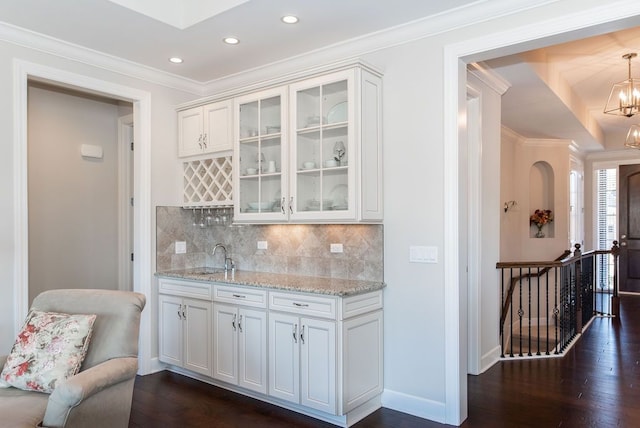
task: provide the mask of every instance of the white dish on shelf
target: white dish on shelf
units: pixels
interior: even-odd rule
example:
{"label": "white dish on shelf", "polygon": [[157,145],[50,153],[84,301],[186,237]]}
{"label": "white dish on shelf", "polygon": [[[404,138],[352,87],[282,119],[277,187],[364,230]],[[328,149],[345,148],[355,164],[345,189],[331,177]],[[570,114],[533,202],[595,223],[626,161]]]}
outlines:
{"label": "white dish on shelf", "polygon": [[331,191],[329,195],[329,199],[333,201],[332,207],[334,210],[339,209],[346,209],[348,205],[348,186],[344,184],[340,184],[335,186]]}
{"label": "white dish on shelf", "polygon": [[327,117],[327,123],[330,124],[343,122],[347,121],[347,108],[348,106],[346,101],[335,104],[329,111]]}
{"label": "white dish on shelf", "polygon": [[248,203],[249,209],[256,210],[265,210],[271,207],[273,203],[274,202],[250,202]]}

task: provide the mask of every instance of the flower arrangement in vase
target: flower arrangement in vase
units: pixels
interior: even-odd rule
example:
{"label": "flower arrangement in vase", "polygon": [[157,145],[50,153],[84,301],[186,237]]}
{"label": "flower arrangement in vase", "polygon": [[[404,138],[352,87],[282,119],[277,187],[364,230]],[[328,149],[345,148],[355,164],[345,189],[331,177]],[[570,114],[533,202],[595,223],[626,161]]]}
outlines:
{"label": "flower arrangement in vase", "polygon": [[545,225],[553,221],[552,211],[548,210],[536,209],[534,213],[530,217],[530,224],[534,224],[538,230],[535,236],[537,238],[544,238],[545,235],[542,229]]}

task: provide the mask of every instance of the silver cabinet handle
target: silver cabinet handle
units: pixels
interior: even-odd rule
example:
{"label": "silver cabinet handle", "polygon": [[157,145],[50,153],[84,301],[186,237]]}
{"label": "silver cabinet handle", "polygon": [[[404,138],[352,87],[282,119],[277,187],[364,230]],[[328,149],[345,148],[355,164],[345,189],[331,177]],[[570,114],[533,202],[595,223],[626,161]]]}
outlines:
{"label": "silver cabinet handle", "polygon": [[232,324],[233,330],[236,331],[236,314],[233,315]]}
{"label": "silver cabinet handle", "polygon": [[203,150],[203,143],[202,145],[203,136],[201,133],[200,136],[198,140],[198,144],[201,150],[202,148]]}
{"label": "silver cabinet handle", "polygon": [[233,294],[232,296],[235,298],[243,298],[243,299],[247,297],[245,295]]}
{"label": "silver cabinet handle", "polygon": [[289,207],[290,214],[293,214],[293,198],[294,200],[293,196],[290,198]]}
{"label": "silver cabinet handle", "polygon": [[626,239],[627,238],[626,234],[623,234],[621,237],[621,239]]}
{"label": "silver cabinet handle", "polygon": [[242,326],[242,317],[244,316],[240,315],[238,322],[238,328],[240,333],[244,332],[243,331]]}
{"label": "silver cabinet handle", "polygon": [[185,311],[186,305],[183,305],[182,308],[182,316],[183,320],[186,320],[187,318],[185,314]]}
{"label": "silver cabinet handle", "polygon": [[300,335],[300,339],[302,344],[305,344],[304,335],[305,326],[303,325],[302,324]]}
{"label": "silver cabinet handle", "polygon": [[281,211],[283,215],[286,213],[285,210],[285,197],[282,197],[281,206]]}
{"label": "silver cabinet handle", "polygon": [[293,329],[293,338],[295,343],[297,343],[297,324],[294,324]]}
{"label": "silver cabinet handle", "polygon": [[620,246],[627,246],[627,243],[626,242],[622,242],[621,241]]}
{"label": "silver cabinet handle", "polygon": [[181,309],[182,311],[182,305],[179,305],[178,311],[177,312],[178,318],[182,320]]}
{"label": "silver cabinet handle", "polygon": [[205,133],[203,137],[202,141],[204,148],[207,148],[207,134]]}
{"label": "silver cabinet handle", "polygon": [[293,302],[293,305],[297,307],[302,307],[304,308],[309,307],[309,304],[305,304],[296,302]]}

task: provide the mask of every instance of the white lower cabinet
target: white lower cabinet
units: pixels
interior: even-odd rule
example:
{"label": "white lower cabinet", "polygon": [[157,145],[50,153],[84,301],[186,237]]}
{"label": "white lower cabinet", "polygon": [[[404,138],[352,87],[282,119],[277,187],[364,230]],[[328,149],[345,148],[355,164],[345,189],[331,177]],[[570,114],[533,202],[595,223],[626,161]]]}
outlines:
{"label": "white lower cabinet", "polygon": [[159,295],[159,357],[160,361],[182,367],[195,372],[207,375],[211,374],[210,346],[211,342],[211,302],[197,299],[184,298],[170,295]]}
{"label": "white lower cabinet", "polygon": [[219,303],[213,303],[213,377],[217,379],[261,393],[267,394],[267,316],[265,310],[260,310]]}
{"label": "white lower cabinet", "polygon": [[380,291],[342,298],[338,297],[271,291],[269,297],[269,395],[334,415],[344,415],[375,398],[381,394],[383,386],[382,336],[383,332],[382,295]]}
{"label": "white lower cabinet", "polygon": [[336,328],[335,321],[321,320],[274,312],[270,313],[269,328],[270,395],[332,414],[336,414]]}
{"label": "white lower cabinet", "polygon": [[286,291],[266,288],[161,278],[159,282],[159,350],[160,361],[204,375],[214,384],[299,411],[342,426],[349,426],[380,407],[380,397],[383,386],[383,322],[381,290],[345,297]]}

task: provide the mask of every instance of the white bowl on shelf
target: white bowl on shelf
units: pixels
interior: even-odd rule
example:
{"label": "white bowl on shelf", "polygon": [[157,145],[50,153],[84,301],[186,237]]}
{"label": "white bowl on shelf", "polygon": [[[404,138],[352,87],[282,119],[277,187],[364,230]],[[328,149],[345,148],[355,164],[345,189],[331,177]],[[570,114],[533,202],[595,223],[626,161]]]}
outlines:
{"label": "white bowl on shelf", "polygon": [[324,161],[324,166],[328,168],[333,167],[337,167],[339,162],[334,159],[329,159]]}
{"label": "white bowl on shelf", "polygon": [[315,168],[316,165],[315,162],[311,161],[305,161],[303,164],[303,168],[306,169],[311,169]]}
{"label": "white bowl on shelf", "polygon": [[257,173],[257,169],[255,168],[247,168],[246,170],[246,174],[249,175],[255,175]]}
{"label": "white bowl on shelf", "polygon": [[250,209],[255,210],[266,210],[272,207],[273,202],[249,202],[248,205]]}

